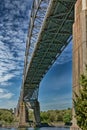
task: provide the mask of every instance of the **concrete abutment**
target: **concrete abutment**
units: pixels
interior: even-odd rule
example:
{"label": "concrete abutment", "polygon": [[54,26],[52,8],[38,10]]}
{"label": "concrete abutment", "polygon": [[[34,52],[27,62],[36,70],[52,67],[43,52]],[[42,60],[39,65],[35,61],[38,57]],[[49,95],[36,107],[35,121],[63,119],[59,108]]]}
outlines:
{"label": "concrete abutment", "polygon": [[[20,103],[19,112],[19,127],[25,127],[29,125],[29,109],[26,105],[26,102],[22,102]],[[38,101],[36,100],[34,101],[33,102],[33,106],[31,108],[33,109],[35,121],[35,126],[40,126],[41,122],[40,117],[40,106]]]}
{"label": "concrete abutment", "polygon": [[25,102],[21,102],[20,104],[19,115],[19,127],[25,127],[28,120],[28,110],[26,106]]}
{"label": "concrete abutment", "polygon": [[[87,0],[77,0],[76,4],[75,5],[75,19],[73,27],[73,99],[75,99],[75,97],[74,92],[78,94],[79,92],[80,85],[79,82],[80,75],[85,71],[85,66],[87,63]],[[77,125],[77,120],[76,122],[75,113],[74,104],[73,102],[73,107],[72,114],[73,112],[73,117],[72,121],[73,125],[72,125],[70,130],[81,130]]]}

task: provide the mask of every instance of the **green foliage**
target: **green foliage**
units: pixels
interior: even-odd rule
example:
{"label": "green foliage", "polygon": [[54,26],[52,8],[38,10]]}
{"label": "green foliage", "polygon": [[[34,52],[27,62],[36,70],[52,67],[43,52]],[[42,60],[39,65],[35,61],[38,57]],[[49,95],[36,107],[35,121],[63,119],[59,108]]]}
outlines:
{"label": "green foliage", "polygon": [[57,121],[62,122],[63,120],[63,116],[61,112],[59,112],[59,114],[57,116]]}
{"label": "green foliage", "polygon": [[63,120],[66,125],[70,125],[72,123],[70,122],[72,118],[71,110],[67,110],[67,111],[64,115]]}
{"label": "green foliage", "polygon": [[69,125],[71,121],[71,109],[67,109],[69,110],[51,110],[43,112],[41,112],[40,116],[41,114],[41,122],[44,123],[49,123],[50,124],[54,122],[55,123],[61,122],[66,124]]}
{"label": "green foliage", "polygon": [[86,69],[86,73],[82,75],[81,74],[80,83],[81,87],[80,88],[79,95],[78,95],[75,93],[76,100],[74,102],[76,117],[78,126],[83,130],[87,130],[87,71]]}
{"label": "green foliage", "polygon": [[5,122],[8,123],[12,123],[14,119],[12,112],[12,111],[5,109],[0,109],[0,122],[5,123]]}
{"label": "green foliage", "polygon": [[41,112],[41,115],[40,113],[42,123],[48,123],[49,121],[49,117],[47,112]]}

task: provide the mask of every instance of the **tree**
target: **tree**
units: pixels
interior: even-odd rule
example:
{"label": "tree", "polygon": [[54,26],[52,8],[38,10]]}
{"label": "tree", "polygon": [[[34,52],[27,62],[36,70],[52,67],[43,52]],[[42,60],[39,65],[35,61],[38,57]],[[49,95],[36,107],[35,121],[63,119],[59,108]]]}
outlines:
{"label": "tree", "polygon": [[81,86],[79,91],[79,95],[78,96],[75,92],[75,97],[76,99],[74,101],[75,110],[77,122],[78,126],[83,130],[87,130],[87,70],[86,68],[86,73],[82,75],[81,74],[80,80],[80,84]]}
{"label": "tree", "polygon": [[48,123],[49,116],[48,118],[47,112],[41,112],[40,117],[41,115],[41,122],[44,123]]}
{"label": "tree", "polygon": [[57,117],[57,121],[61,121],[62,122],[63,121],[63,117],[62,113],[59,113]]}
{"label": "tree", "polygon": [[71,110],[67,110],[64,115],[63,120],[66,126],[67,125],[71,125],[71,121],[72,117]]}
{"label": "tree", "polygon": [[3,122],[12,123],[14,119],[14,117],[10,110],[4,109],[0,109],[0,121]]}

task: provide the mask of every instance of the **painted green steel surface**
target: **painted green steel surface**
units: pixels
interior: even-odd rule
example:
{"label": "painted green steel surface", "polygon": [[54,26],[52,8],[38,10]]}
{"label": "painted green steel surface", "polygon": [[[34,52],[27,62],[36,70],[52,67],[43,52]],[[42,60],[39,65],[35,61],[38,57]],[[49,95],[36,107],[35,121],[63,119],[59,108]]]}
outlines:
{"label": "painted green steel surface", "polygon": [[37,42],[34,52],[33,56],[29,65],[25,80],[24,79],[23,93],[23,97],[26,97],[26,99],[30,99],[32,96],[35,89],[39,87],[39,84],[42,79],[53,63],[56,59],[61,53],[67,45],[69,42],[68,40],[72,34],[72,27],[74,20],[74,7],[76,0],[50,0],[50,5],[48,9],[43,23],[40,32]]}

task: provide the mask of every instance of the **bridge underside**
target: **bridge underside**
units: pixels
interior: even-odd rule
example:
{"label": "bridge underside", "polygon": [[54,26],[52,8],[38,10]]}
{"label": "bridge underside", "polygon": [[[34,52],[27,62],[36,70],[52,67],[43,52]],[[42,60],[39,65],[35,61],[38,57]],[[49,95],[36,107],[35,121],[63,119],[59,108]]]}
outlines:
{"label": "bridge underside", "polygon": [[[70,41],[71,39],[70,37],[72,33],[72,26],[74,19],[74,7],[76,0],[50,0],[48,8],[41,28],[39,34],[35,49],[30,62],[28,65],[26,75],[24,82],[24,89],[23,96],[25,101],[30,101],[33,95],[33,93],[36,97],[38,89],[40,81],[41,81],[44,76],[56,59],[61,53]],[[35,94],[36,92],[36,95]]]}
{"label": "bridge underside", "polygon": [[[37,0],[40,1],[45,1],[43,2],[49,1],[48,4],[45,16],[40,29],[39,34],[36,41],[35,46],[36,47],[32,47],[32,42],[31,40],[33,36],[33,29],[35,25],[34,22],[35,18],[39,17],[37,16],[38,12],[32,19],[31,17],[31,22],[33,19],[33,22],[31,24],[32,26],[29,30],[28,38],[26,46],[27,53],[26,51],[25,55],[25,64],[23,81],[20,98],[19,100],[22,101],[26,102],[28,105],[28,101],[30,104],[32,109],[33,107],[34,111],[36,122],[38,125],[40,122],[40,109],[38,99],[38,91],[40,82],[46,73],[54,62],[60,55],[69,42],[71,41],[72,37],[71,38],[72,32],[72,27],[74,20],[74,7],[76,0]],[[30,56],[30,49],[28,48],[32,48],[33,50],[33,52],[30,59],[29,54]],[[37,12],[41,8],[39,7],[34,11]],[[35,9],[36,7],[36,3],[34,3]],[[35,14],[31,12],[31,16],[33,14]],[[21,110],[23,110],[22,108]],[[42,11],[43,13],[43,10]]]}

